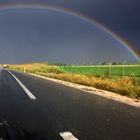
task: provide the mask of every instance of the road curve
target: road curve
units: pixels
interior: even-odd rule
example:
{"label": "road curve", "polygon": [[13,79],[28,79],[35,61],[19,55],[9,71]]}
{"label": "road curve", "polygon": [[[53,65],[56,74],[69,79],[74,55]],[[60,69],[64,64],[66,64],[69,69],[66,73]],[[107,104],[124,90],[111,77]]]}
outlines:
{"label": "road curve", "polygon": [[[47,80],[43,79],[23,73],[11,71],[11,73],[5,70],[0,70],[0,118],[3,118],[9,122],[12,127],[15,131],[16,126],[23,128],[31,133],[39,133],[44,134],[47,140],[62,140],[66,138],[60,136],[65,132],[69,132],[75,139],[84,140],[140,140],[140,109],[102,97],[95,95],[89,94],[83,91],[73,88],[69,87]],[[35,99],[31,99],[23,88],[27,88],[30,93],[35,97]],[[19,84],[18,79],[23,85],[23,87]],[[16,80],[12,75],[13,74],[18,80]]]}

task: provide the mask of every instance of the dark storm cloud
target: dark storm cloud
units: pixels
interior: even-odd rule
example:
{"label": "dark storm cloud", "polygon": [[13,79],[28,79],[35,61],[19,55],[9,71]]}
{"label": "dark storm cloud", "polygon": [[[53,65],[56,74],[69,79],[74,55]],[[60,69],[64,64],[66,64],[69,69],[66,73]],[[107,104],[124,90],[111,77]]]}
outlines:
{"label": "dark storm cloud", "polygon": [[[32,22],[34,19],[34,15],[28,15],[29,20],[22,17],[17,16],[18,20],[20,18],[21,23],[17,24],[14,30],[13,25],[18,22],[16,21],[11,22],[12,18],[8,17],[9,21],[2,23],[3,20],[1,19],[1,27],[7,25],[7,32],[10,31],[12,32],[9,35],[9,44],[7,44],[6,37],[8,41],[8,36],[2,36],[0,42],[5,45],[5,50],[0,50],[2,53],[1,57],[4,61],[7,57],[11,58],[11,62],[21,62],[22,60],[17,61],[14,55],[16,51],[22,51],[23,53],[17,54],[17,58],[21,57],[26,61],[32,60],[32,54],[34,54],[34,61],[47,60],[45,59],[51,60],[56,61],[64,62],[64,59],[68,61],[69,59],[69,63],[76,61],[82,62],[86,60],[89,62],[96,56],[97,60],[94,61],[98,61],[100,58],[99,57],[106,59],[111,60],[111,55],[109,59],[109,55],[109,54],[103,52],[101,57],[96,53],[92,53],[96,50],[88,51],[92,49],[89,47],[86,51],[86,48],[82,47],[81,51],[82,51],[81,55],[77,56],[79,50],[76,46],[89,46],[93,45],[90,41],[93,34],[90,33],[85,36],[80,36],[83,34],[77,29],[78,25],[69,27],[70,28],[74,28],[67,31],[70,33],[70,37],[73,36],[72,40],[76,38],[77,42],[71,43],[73,41],[68,40],[66,34],[64,38],[65,31],[64,27],[66,23],[65,22],[63,26],[59,26],[58,18],[56,22],[59,28],[57,26],[53,26],[53,31],[57,30],[63,31],[63,35],[59,35],[55,39],[56,43],[59,39],[59,45],[60,49],[56,48],[54,49],[55,44],[50,44],[54,38],[50,36],[53,35],[50,30],[52,28],[47,28],[44,24],[49,22],[43,19],[46,16],[41,14],[37,16],[38,20],[33,23]],[[140,4],[140,0],[23,0],[0,0],[0,5],[13,3],[17,4],[17,3],[21,4],[28,3],[45,4],[58,7],[61,7],[77,12],[95,19],[122,37],[130,43],[140,55],[140,50],[139,46],[140,42],[139,37],[140,39],[140,15],[139,17],[140,10],[139,8]],[[45,46],[48,51],[52,52],[50,57],[45,51],[41,51],[37,48],[33,48],[33,46]],[[23,39],[19,38],[18,29],[22,32]],[[8,46],[13,43],[12,49],[8,54]],[[72,45],[75,47],[75,52],[73,53],[73,50],[69,49]],[[71,31],[77,31],[77,35],[72,35]],[[65,37],[66,42],[62,44],[60,40],[64,39]],[[28,48],[28,51],[23,49],[26,44]],[[80,38],[87,38],[80,43]],[[122,53],[124,50],[119,49],[118,53]],[[69,57],[68,53],[73,54],[73,57]],[[14,41],[16,37],[20,41],[14,42]],[[49,32],[49,36],[48,38],[45,32]],[[45,45],[47,44],[52,45],[52,48]],[[6,33],[2,27],[1,32]],[[58,53],[64,56],[63,57],[59,57]],[[120,60],[126,59],[120,56]],[[14,36],[10,35],[14,31]],[[37,23],[38,21],[42,21],[42,23]],[[106,41],[106,45],[110,45]],[[96,43],[94,41],[94,47]],[[99,44],[102,46],[105,44]],[[67,45],[67,48],[63,47]],[[26,57],[24,56],[26,51]],[[6,16],[4,16],[0,18],[3,18]],[[118,59],[116,55],[116,60]],[[16,47],[20,46],[21,48]],[[108,57],[105,57],[106,54]],[[37,41],[39,37],[39,41]],[[38,14],[40,13],[35,13]],[[15,17],[16,19],[16,14]]]}
{"label": "dark storm cloud", "polygon": [[122,30],[124,29],[131,30],[138,28],[140,29],[140,21],[139,14],[140,10],[139,5],[140,7],[140,1],[138,0],[75,0],[38,0],[15,0],[1,0],[0,2],[1,4],[8,3],[39,3],[57,6],[64,7],[75,11],[79,11],[79,12],[92,17],[100,21],[101,21],[101,23],[105,24],[111,28],[115,28],[121,31]]}
{"label": "dark storm cloud", "polygon": [[125,39],[131,44],[135,46],[133,47],[140,53],[139,43],[140,33],[140,15],[139,17],[140,9],[140,1],[138,0],[1,0],[0,3],[0,4],[17,3],[32,3],[47,4],[53,6],[57,6],[66,8],[73,11],[79,12],[83,14],[91,17],[95,19],[119,35]]}
{"label": "dark storm cloud", "polygon": [[[111,61],[112,59],[116,61],[121,61],[127,59],[131,60],[131,55],[129,53],[119,42],[114,39],[109,35],[98,28],[94,25],[87,22],[71,15],[68,15],[60,12],[56,12],[48,10],[34,9],[14,9],[12,10],[5,10],[1,11],[0,16],[0,53],[1,55],[0,62],[11,63],[18,63],[36,61],[62,62],[65,63],[80,63],[87,62],[85,63],[104,61],[104,60]],[[119,53],[119,58],[117,53],[117,52]]]}

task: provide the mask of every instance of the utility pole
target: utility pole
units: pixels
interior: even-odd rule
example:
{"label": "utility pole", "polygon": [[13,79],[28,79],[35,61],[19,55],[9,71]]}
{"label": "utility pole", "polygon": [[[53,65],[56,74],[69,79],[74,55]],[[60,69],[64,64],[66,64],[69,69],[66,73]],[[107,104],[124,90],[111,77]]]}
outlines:
{"label": "utility pole", "polygon": [[109,64],[109,78],[111,75],[111,70],[112,60]]}
{"label": "utility pole", "polygon": [[101,62],[99,62],[98,65],[98,70],[97,75],[100,75],[100,66]]}
{"label": "utility pole", "polygon": [[124,64],[128,62],[127,61],[126,59],[124,62],[123,60],[122,67],[122,73],[123,79],[125,74],[124,68]]}

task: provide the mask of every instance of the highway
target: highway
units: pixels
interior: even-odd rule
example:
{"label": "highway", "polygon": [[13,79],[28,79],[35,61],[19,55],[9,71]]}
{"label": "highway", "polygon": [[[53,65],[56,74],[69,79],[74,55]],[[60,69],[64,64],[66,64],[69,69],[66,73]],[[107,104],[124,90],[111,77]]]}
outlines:
{"label": "highway", "polygon": [[[15,133],[21,128],[25,130],[29,133],[34,135],[38,134],[42,136],[47,140],[140,140],[140,109],[109,99],[92,94],[87,93],[83,91],[47,80],[36,77],[28,74],[12,71],[4,70],[0,70],[0,118],[5,119],[11,126],[18,139],[18,134]],[[70,135],[65,137],[65,134]]]}

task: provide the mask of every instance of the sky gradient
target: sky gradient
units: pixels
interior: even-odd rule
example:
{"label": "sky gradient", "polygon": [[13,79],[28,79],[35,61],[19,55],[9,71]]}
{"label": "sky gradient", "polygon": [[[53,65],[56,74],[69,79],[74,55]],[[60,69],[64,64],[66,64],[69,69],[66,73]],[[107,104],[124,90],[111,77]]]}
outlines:
{"label": "sky gradient", "polygon": [[[67,14],[60,12],[56,12],[51,10],[35,9],[23,8],[25,9],[18,9],[0,10],[0,63],[22,63],[40,61],[58,62],[67,63],[97,63],[105,61],[117,61],[121,62],[125,60],[128,60],[132,62],[136,62],[132,56],[118,41],[114,39],[106,33],[101,30],[94,25],[87,22],[77,17]],[[138,7],[139,2],[135,0],[128,0],[124,2],[120,2],[120,0],[115,4],[108,0],[104,4],[103,0],[94,1],[88,0],[86,2],[83,0],[77,0],[77,2],[71,1],[60,0],[59,2],[55,0],[40,0],[40,3],[46,3],[50,5],[68,8],[68,9],[79,12],[98,20],[102,25],[104,25],[119,35],[130,43],[137,52],[140,55],[140,50],[139,46],[140,42],[140,19],[136,11],[138,12]],[[15,0],[4,1],[0,0],[0,5],[12,3],[23,3],[22,1],[18,0],[18,2]],[[27,1],[25,0],[24,3],[31,3],[32,1]],[[34,4],[38,2],[34,0]]]}

